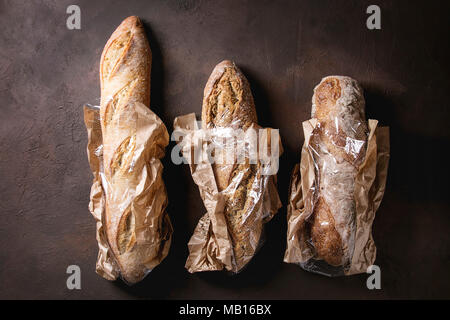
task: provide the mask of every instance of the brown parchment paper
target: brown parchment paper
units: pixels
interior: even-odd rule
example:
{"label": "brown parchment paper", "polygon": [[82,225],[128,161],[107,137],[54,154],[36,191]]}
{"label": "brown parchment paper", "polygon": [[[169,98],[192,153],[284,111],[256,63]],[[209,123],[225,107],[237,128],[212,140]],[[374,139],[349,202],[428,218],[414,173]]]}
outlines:
{"label": "brown parchment paper", "polygon": [[[236,265],[234,257],[232,240],[227,227],[227,223],[224,211],[226,196],[223,192],[219,192],[211,163],[205,162],[194,164],[191,160],[190,169],[194,182],[198,185],[201,197],[207,212],[200,219],[188,244],[189,254],[185,266],[190,273],[203,271],[226,270],[235,273],[241,271],[241,267]],[[261,246],[261,235],[257,225],[262,225],[270,220],[276,213],[281,206],[281,203],[276,186],[276,175],[261,176],[261,188],[258,192],[259,200],[246,214],[254,217],[255,230],[250,231],[249,236],[257,238],[254,246]],[[193,147],[199,147],[204,158],[207,153],[207,144],[197,145],[198,141],[194,137],[197,132],[201,131],[197,124],[195,114],[190,114],[178,117],[174,120],[174,130],[181,130],[183,134],[184,147],[182,151],[184,158],[193,159]],[[248,256],[245,263],[249,262],[253,256]],[[280,156],[283,150],[280,142]],[[266,141],[259,143],[271,143]]]}
{"label": "brown parchment paper", "polygon": [[[84,120],[88,135],[87,153],[90,166],[94,177],[91,189],[89,209],[96,221],[96,237],[99,249],[96,267],[96,272],[104,278],[110,280],[114,280],[122,274],[119,265],[109,244],[105,228],[105,208],[108,201],[114,201],[116,206],[132,207],[135,220],[136,246],[142,245],[149,249],[144,251],[148,256],[142,258],[137,263],[143,264],[144,276],[160,263],[167,255],[170,247],[171,237],[173,231],[169,216],[166,212],[167,200],[167,194],[162,178],[162,171],[163,167],[160,160],[164,155],[164,150],[169,141],[169,135],[165,126],[156,114],[143,104],[135,103],[129,106],[131,111],[127,116],[127,121],[132,121],[132,124],[121,122],[125,125],[132,125],[136,132],[136,147],[134,152],[133,169],[138,180],[129,184],[126,192],[114,190],[103,167],[103,152],[105,146],[100,123],[100,108],[96,106],[84,105]],[[109,144],[119,144],[122,138],[120,134],[121,129],[119,126]],[[119,196],[121,200],[117,204]]]}
{"label": "brown parchment paper", "polygon": [[[370,119],[368,123],[369,127],[369,133],[365,158],[358,170],[355,182],[354,198],[356,205],[356,219],[355,244],[349,268],[343,270],[343,274],[348,275],[366,272],[368,267],[374,263],[376,256],[376,248],[372,236],[372,226],[376,211],[380,205],[385,189],[389,159],[389,127],[377,127],[378,121]],[[284,261],[288,263],[295,263],[307,270],[331,276],[340,275],[336,270],[324,268],[323,263],[315,259],[314,249],[311,245],[307,230],[308,226],[307,220],[313,211],[314,183],[316,177],[314,160],[308,151],[311,135],[317,123],[317,119],[311,119],[303,122],[303,130],[305,139],[301,153],[301,163],[296,165],[292,173],[289,195],[288,212],[287,248],[285,252]]]}

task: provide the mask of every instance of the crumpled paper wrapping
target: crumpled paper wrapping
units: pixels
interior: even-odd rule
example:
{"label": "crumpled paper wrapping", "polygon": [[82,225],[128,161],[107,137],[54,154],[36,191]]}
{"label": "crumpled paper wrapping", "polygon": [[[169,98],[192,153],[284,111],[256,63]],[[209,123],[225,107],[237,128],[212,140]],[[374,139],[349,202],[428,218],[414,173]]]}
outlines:
{"label": "crumpled paper wrapping", "polygon": [[[258,179],[254,194],[256,200],[254,204],[246,213],[251,221],[247,231],[253,247],[252,254],[245,256],[243,263],[237,264],[234,255],[233,243],[227,225],[224,209],[229,190],[219,192],[211,163],[206,161],[196,164],[190,161],[190,169],[194,182],[198,185],[201,197],[207,212],[200,219],[188,244],[189,252],[185,267],[191,273],[205,271],[227,270],[237,274],[250,261],[262,243],[262,236],[263,224],[268,222],[276,213],[281,206],[281,202],[276,187],[276,175],[262,175],[263,167],[258,167]],[[183,156],[188,159],[193,159],[194,155],[193,148],[197,147],[201,151],[200,157],[206,157],[208,151],[206,142],[199,145],[194,136],[202,131],[197,125],[195,113],[177,117],[174,122],[174,130],[181,130],[183,134]],[[231,182],[239,184],[239,175]],[[280,156],[283,151],[280,142]],[[266,141],[259,143],[271,143]]]}
{"label": "crumpled paper wrapping", "polygon": [[378,120],[368,120],[369,133],[365,158],[359,167],[355,182],[354,198],[356,205],[356,227],[354,245],[350,266],[344,269],[329,266],[323,261],[315,259],[314,249],[308,234],[308,219],[314,210],[314,182],[316,177],[314,160],[308,149],[313,131],[317,123],[317,119],[311,119],[303,122],[303,128],[305,140],[302,148],[300,165],[296,165],[292,174],[289,196],[288,215],[287,248],[285,252],[284,261],[288,263],[296,263],[306,270],[329,276],[349,275],[367,272],[368,267],[374,263],[376,256],[376,248],[372,236],[372,224],[375,217],[375,213],[379,206],[383,197],[386,183],[389,159],[389,127],[377,127]]}
{"label": "crumpled paper wrapping", "polygon": [[[137,180],[128,184],[127,190],[114,190],[103,167],[103,151],[105,147],[104,143],[109,143],[109,149],[114,148],[115,144],[119,145],[124,138],[121,134],[121,125],[111,134],[107,142],[103,140],[100,119],[100,108],[96,106],[84,105],[84,118],[88,136],[87,150],[89,163],[94,177],[91,189],[89,209],[96,221],[96,234],[99,250],[96,266],[96,272],[104,278],[110,280],[114,280],[122,276],[119,264],[108,241],[105,223],[105,208],[108,202],[114,200],[115,205],[125,208],[131,208],[135,218],[136,246],[145,246],[147,256],[143,257],[143,271],[141,280],[167,256],[170,246],[173,229],[168,215],[165,210],[167,205],[167,195],[162,176],[163,167],[160,160],[164,155],[164,150],[170,140],[166,127],[159,118],[146,105],[135,103],[128,106],[132,112],[127,114],[127,119],[120,119],[123,126],[132,126],[136,136],[136,146],[133,156],[133,165],[132,169]],[[122,277],[125,282],[131,283]]]}

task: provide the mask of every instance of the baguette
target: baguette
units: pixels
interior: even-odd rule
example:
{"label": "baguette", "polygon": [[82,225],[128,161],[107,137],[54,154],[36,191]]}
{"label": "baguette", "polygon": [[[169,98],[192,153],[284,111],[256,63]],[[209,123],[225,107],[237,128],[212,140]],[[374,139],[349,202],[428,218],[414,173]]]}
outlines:
{"label": "baguette", "polygon": [[[144,277],[149,263],[158,253],[158,246],[138,243],[137,231],[146,228],[143,221],[137,221],[134,212],[138,185],[142,179],[139,175],[149,159],[147,146],[141,147],[136,138],[137,127],[136,114],[133,103],[141,103],[149,107],[150,94],[151,51],[141,22],[138,17],[132,16],[124,20],[114,32],[105,46],[101,57],[100,68],[101,94],[101,106],[100,110],[103,141],[103,161],[105,178],[103,183],[106,196],[104,221],[108,243],[119,266],[123,280],[132,283],[138,282]],[[139,157],[141,152],[144,157]],[[138,201],[144,202],[144,198]]]}
{"label": "baguette", "polygon": [[[256,214],[262,202],[255,199],[255,194],[261,193],[259,164],[250,164],[247,157],[244,163],[233,163],[213,164],[213,170],[219,192],[223,193],[226,199],[224,213],[232,243],[234,260],[234,272],[239,271],[251,258],[255,254],[261,235],[263,224],[262,218]],[[225,128],[240,129],[245,130],[257,122],[256,110],[248,81],[234,63],[226,60],[218,64],[214,69],[205,87],[202,111],[202,125],[203,129]],[[223,149],[217,152],[226,153]]]}
{"label": "baguette", "polygon": [[348,77],[336,76],[331,76],[323,79],[315,89],[312,101],[312,117],[317,119],[318,123],[312,134],[310,144],[314,161],[316,165],[316,187],[318,191],[315,198],[313,213],[310,219],[311,226],[310,231],[311,239],[318,259],[322,259],[330,265],[335,266],[346,266],[350,264],[354,246],[356,206],[354,198],[355,180],[359,166],[365,155],[368,135],[368,129],[365,117],[365,104],[362,89],[356,81]]}

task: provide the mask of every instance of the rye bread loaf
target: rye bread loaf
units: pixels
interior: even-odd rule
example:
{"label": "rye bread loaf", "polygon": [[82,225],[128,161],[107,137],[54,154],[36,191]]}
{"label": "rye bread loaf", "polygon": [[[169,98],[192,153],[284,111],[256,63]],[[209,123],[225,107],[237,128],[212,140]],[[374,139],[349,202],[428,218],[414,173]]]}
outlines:
{"label": "rye bread loaf", "polygon": [[[213,169],[218,189],[226,198],[224,212],[229,233],[232,241],[235,266],[235,272],[239,271],[254,255],[260,240],[264,220],[257,214],[261,201],[256,200],[254,194],[261,193],[261,174],[259,168],[260,164],[250,164],[247,157],[243,163],[229,163],[213,164]],[[228,128],[245,130],[257,122],[256,110],[248,81],[240,70],[233,62],[226,60],[217,65],[210,76],[205,88],[202,111],[202,125],[204,129],[211,129]],[[215,151],[225,153],[226,149]]]}

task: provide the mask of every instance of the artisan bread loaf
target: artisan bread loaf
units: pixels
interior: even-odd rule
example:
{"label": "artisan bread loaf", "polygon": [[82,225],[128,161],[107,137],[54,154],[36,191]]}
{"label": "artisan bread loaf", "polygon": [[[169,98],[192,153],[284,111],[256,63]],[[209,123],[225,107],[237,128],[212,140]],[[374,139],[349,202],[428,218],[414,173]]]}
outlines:
{"label": "artisan bread loaf", "polygon": [[[150,261],[157,253],[157,246],[138,244],[137,233],[138,228],[145,228],[142,221],[137,221],[134,212],[135,194],[142,177],[137,176],[143,172],[137,169],[146,166],[148,147],[139,146],[136,136],[137,127],[134,103],[141,103],[148,106],[150,101],[150,86],[151,52],[143,26],[138,17],[132,16],[124,20],[111,36],[102,53],[100,65],[101,95],[101,122],[103,141],[103,157],[104,173],[103,186],[106,195],[104,224],[109,245],[120,268],[122,277],[130,283],[134,283],[142,279],[146,271],[146,262]],[[145,156],[136,156],[134,152],[144,153]],[[134,161],[143,161],[138,163]]]}
{"label": "artisan bread loaf", "polygon": [[[234,271],[239,271],[254,255],[260,240],[263,224],[262,217],[258,216],[258,207],[262,203],[254,196],[262,193],[261,188],[261,181],[260,164],[250,164],[247,157],[243,163],[227,163],[213,164],[213,169],[218,189],[226,197],[224,212],[232,242],[235,266]],[[202,111],[202,125],[204,129],[213,129],[228,128],[245,130],[257,122],[256,111],[249,84],[246,78],[233,62],[227,60],[218,64],[214,69],[205,87]],[[219,153],[227,153],[225,149],[215,150]]]}
{"label": "artisan bread loaf", "polygon": [[368,134],[368,130],[365,118],[365,104],[362,89],[356,81],[348,77],[336,76],[330,76],[323,79],[315,89],[312,101],[312,117],[317,119],[317,124],[312,134],[310,142],[310,149],[316,165],[316,188],[313,213],[309,220],[311,224],[310,232],[317,259],[322,259],[332,266],[346,266],[350,263],[354,246],[355,228],[355,216],[356,212],[354,196],[355,180],[359,166],[365,155]]}

